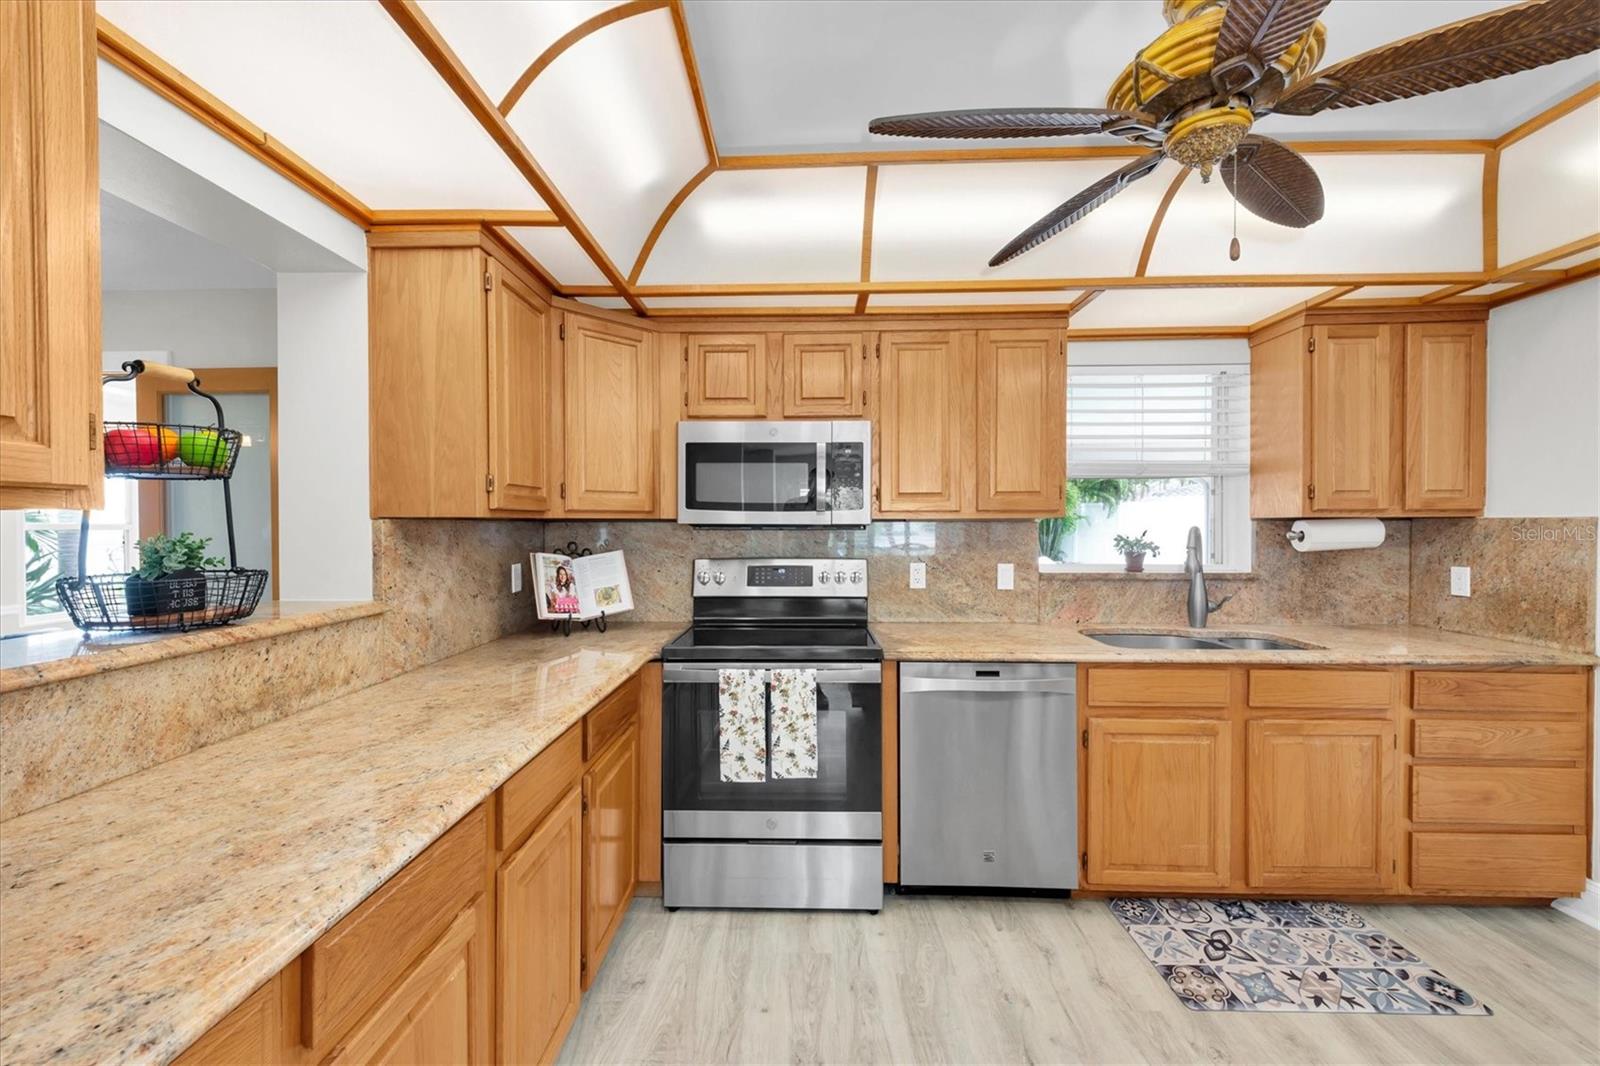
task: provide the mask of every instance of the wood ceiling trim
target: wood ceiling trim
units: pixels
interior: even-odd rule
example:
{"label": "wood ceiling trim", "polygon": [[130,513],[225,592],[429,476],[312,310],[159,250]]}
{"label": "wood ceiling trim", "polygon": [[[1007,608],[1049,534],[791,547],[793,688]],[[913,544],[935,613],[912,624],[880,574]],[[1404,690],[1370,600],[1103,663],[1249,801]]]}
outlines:
{"label": "wood ceiling trim", "polygon": [[693,97],[705,150],[710,164],[714,169],[721,163],[709,112],[682,0],[672,0],[669,5],[682,59]]}
{"label": "wood ceiling trim", "polygon": [[1252,333],[1271,326],[1286,319],[1337,300],[1359,290],[1362,286],[1356,285],[1338,286],[1267,316],[1251,324],[1249,328]]}
{"label": "wood ceiling trim", "polygon": [[555,227],[561,226],[560,220],[552,211],[463,209],[425,209],[421,210],[376,210],[371,212],[370,224],[374,226],[385,225],[426,225],[469,226],[473,225]]}
{"label": "wood ceiling trim", "polygon": [[545,48],[515,81],[498,105],[498,109],[503,116],[508,115],[536,78],[564,53],[579,41],[598,30],[630,17],[668,6],[669,0],[629,0],[582,21]]}
{"label": "wood ceiling trim", "polygon": [[[636,284],[657,242],[675,213],[700,184],[717,169],[715,162],[708,162],[702,169],[689,178],[662,210],[640,250],[628,277],[629,286]],[[616,295],[613,293],[592,293],[592,295]]]}
{"label": "wood ceiling trim", "polygon": [[1530,283],[1489,296],[1486,302],[1491,309],[1525,298],[1553,290],[1600,274],[1600,257],[1562,271],[1560,276],[1550,280]]}
{"label": "wood ceiling trim", "polygon": [[1595,233],[1504,266],[1488,273],[1484,281],[1499,281],[1524,271],[1540,267],[1576,254],[1600,248],[1600,233]]}
{"label": "wood ceiling trim", "polygon": [[1464,283],[1446,287],[1415,298],[1419,306],[1437,302],[1472,290],[1480,287],[1481,283]]}
{"label": "wood ceiling trim", "polygon": [[636,312],[645,315],[646,309],[623,275],[533,157],[530,151],[414,0],[379,0],[385,10],[541,197],[611,284]]}
{"label": "wood ceiling trim", "polygon": [[1486,272],[1496,269],[1499,264],[1498,227],[1498,194],[1501,149],[1495,148],[1484,155],[1481,197],[1482,221],[1482,268]]}
{"label": "wood ceiling trim", "polygon": [[1069,321],[1071,316],[1090,304],[1103,293],[1105,289],[1091,289],[1084,292],[1069,305],[1068,309]]}
{"label": "wood ceiling trim", "polygon": [[[860,254],[860,281],[869,283],[871,269],[873,225],[876,198],[878,171],[877,165],[867,166],[866,174],[863,213],[863,224]],[[862,313],[866,310],[870,294],[864,291],[855,300],[855,313]]]}
{"label": "wood ceiling trim", "polygon": [[1252,327],[1246,326],[1224,326],[1120,327],[1075,329],[1070,327],[1066,331],[1066,339],[1079,341],[1100,340],[1188,339],[1225,339],[1249,337]]}
{"label": "wood ceiling trim", "polygon": [[1600,80],[1587,86],[1508,131],[1495,141],[1495,147],[1500,150],[1512,145],[1592,101],[1600,96]]}
{"label": "wood ceiling trim", "polygon": [[1144,241],[1136,267],[1135,276],[1145,276],[1159,230],[1170,206],[1180,188],[1193,169],[1183,165],[1167,188],[1154,213]]}
{"label": "wood ceiling trim", "polygon": [[865,314],[879,316],[903,316],[909,313],[937,315],[1029,315],[1066,316],[1071,306],[1064,302],[1059,304],[1022,303],[985,305],[980,304],[921,305],[913,307],[888,305],[868,309]]}
{"label": "wood ceiling trim", "polygon": [[660,318],[758,318],[767,319],[776,318],[850,315],[856,313],[848,303],[833,307],[784,307],[780,306],[724,308],[652,308],[650,315],[651,319]]}
{"label": "wood ceiling trim", "polygon": [[131,77],[364,229],[371,226],[373,211],[358,198],[193,81],[102,16],[96,16],[96,32],[99,55]]}
{"label": "wood ceiling trim", "polygon": [[[1024,279],[975,279],[965,280],[785,282],[721,284],[665,284],[636,286],[632,291],[640,297],[745,296],[818,294],[905,293],[1027,292],[1066,290],[1112,289],[1312,287],[1379,285],[1480,284],[1487,280],[1480,272],[1438,272],[1432,273],[1376,274],[1263,275],[1202,275],[1118,276]],[[587,295],[609,295],[615,293],[594,291]],[[1571,254],[1584,248],[1573,248],[1559,254]]]}

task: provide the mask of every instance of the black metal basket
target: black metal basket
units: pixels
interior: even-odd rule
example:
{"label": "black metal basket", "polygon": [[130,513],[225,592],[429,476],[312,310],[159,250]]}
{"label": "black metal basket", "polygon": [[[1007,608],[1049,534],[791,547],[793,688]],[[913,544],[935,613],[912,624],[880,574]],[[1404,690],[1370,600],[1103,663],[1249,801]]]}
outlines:
{"label": "black metal basket", "polygon": [[150,422],[106,422],[104,426],[105,475],[130,479],[161,480],[212,480],[230,478],[237,462],[242,440],[241,432],[216,426]]}
{"label": "black metal basket", "polygon": [[264,570],[236,568],[184,571],[158,580],[146,580],[128,572],[56,579],[56,593],[74,623],[80,630],[179,631],[222,625],[254,613],[266,587],[269,573]]}

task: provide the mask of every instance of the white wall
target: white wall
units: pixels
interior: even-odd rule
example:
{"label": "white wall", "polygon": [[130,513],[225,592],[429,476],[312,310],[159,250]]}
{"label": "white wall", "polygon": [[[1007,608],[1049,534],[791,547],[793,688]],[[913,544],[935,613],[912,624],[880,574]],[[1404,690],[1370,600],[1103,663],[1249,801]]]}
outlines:
{"label": "white wall", "polygon": [[1488,324],[1487,517],[1571,517],[1600,515],[1600,359],[1600,279],[1590,279],[1492,310]]}
{"label": "white wall", "polygon": [[369,600],[372,596],[372,529],[369,515],[368,440],[367,275],[366,274],[280,274],[278,291],[280,600]]}
{"label": "white wall", "polygon": [[102,293],[102,349],[107,352],[164,351],[171,354],[165,361],[183,367],[268,367],[278,365],[277,291],[273,289],[228,289],[222,290],[111,291]]}

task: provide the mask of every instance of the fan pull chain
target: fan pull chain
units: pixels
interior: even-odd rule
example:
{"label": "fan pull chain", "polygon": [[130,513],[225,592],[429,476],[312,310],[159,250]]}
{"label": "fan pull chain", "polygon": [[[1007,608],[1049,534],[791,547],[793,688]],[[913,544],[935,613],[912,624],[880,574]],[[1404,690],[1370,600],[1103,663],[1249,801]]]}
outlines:
{"label": "fan pull chain", "polygon": [[1241,254],[1241,247],[1237,232],[1238,204],[1237,151],[1230,154],[1233,167],[1233,179],[1231,193],[1233,197],[1233,231],[1229,249],[1230,261],[1238,261]]}

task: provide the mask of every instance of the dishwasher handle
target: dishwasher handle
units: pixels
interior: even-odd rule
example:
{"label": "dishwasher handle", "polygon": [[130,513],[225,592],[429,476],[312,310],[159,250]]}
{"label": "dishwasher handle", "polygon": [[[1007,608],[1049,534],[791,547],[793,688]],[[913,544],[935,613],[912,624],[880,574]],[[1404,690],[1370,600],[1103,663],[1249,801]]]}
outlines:
{"label": "dishwasher handle", "polygon": [[975,694],[1017,692],[1043,692],[1076,695],[1076,677],[1002,679],[909,677],[902,675],[900,679],[901,693],[934,692],[951,692]]}

